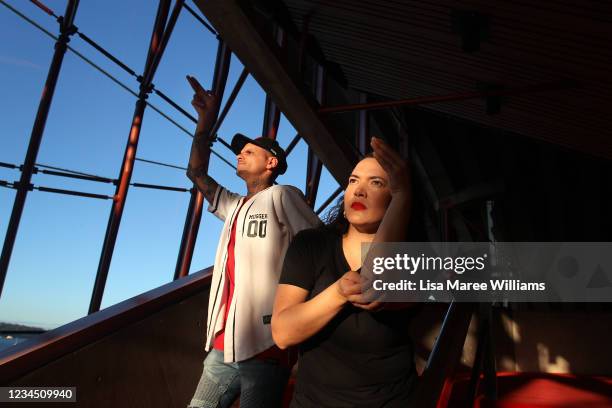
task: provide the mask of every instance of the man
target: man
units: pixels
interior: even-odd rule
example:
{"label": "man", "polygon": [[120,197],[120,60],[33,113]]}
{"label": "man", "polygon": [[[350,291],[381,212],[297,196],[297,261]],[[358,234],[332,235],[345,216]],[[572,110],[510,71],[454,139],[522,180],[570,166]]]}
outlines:
{"label": "man", "polygon": [[232,149],[237,155],[237,175],[244,180],[247,188],[246,197],[235,194],[218,185],[205,171],[203,157],[209,154],[210,142],[206,138],[216,118],[209,114],[218,108],[216,96],[202,88],[196,78],[186,77],[195,92],[192,103],[198,114],[198,122],[190,156],[187,174],[210,204],[208,210],[225,222],[216,255],[209,301],[206,335],[206,349],[208,353],[201,378],[190,404],[191,407],[229,407],[240,392],[240,408],[280,406],[283,393],[293,361],[288,354],[275,346],[271,335],[270,324],[273,303],[284,256],[290,241],[298,231],[321,224],[319,219],[306,204],[300,191],[292,186],[273,185],[277,176],[284,173],[287,167],[285,153],[275,140],[264,138],[250,139],[240,134],[235,135],[231,143]]}

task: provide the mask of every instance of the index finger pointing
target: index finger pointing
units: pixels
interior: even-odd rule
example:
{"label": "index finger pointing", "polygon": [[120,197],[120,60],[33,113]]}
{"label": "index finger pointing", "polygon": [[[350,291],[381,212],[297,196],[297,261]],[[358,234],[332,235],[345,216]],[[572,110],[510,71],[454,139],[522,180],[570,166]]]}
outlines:
{"label": "index finger pointing", "polygon": [[206,92],[204,88],[201,85],[196,78],[189,76],[187,76],[187,79],[190,84],[192,88],[195,92]]}

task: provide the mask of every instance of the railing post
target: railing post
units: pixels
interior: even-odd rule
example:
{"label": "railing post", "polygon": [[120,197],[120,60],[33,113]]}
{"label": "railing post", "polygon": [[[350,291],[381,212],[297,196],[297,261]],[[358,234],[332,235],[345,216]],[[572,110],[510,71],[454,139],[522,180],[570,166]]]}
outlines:
{"label": "railing post", "polygon": [[[276,104],[272,100],[269,95],[266,95],[264,117],[262,132],[262,136],[264,136],[272,139],[276,139],[280,120],[280,110]],[[285,46],[285,34],[282,28],[275,24],[274,31],[274,40],[282,51]]]}

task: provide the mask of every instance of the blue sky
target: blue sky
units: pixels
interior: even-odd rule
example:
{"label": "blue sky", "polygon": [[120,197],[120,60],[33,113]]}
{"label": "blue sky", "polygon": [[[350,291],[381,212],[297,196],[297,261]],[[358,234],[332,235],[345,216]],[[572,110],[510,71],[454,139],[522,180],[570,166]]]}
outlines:
{"label": "blue sky", "polygon": [[[86,315],[112,201],[53,194],[34,190],[28,196],[0,303],[0,320],[52,328]],[[36,163],[117,179],[136,99],[69,51],[65,58]],[[102,304],[106,307],[168,282],[172,279],[190,194],[131,187],[129,191]],[[54,41],[0,4],[0,37],[7,40],[0,43],[0,161],[20,165],[24,160],[36,111],[53,52]],[[143,69],[157,4],[149,0],[81,1],[75,21],[77,27],[137,72]],[[185,78],[186,73],[196,76],[205,87],[210,87],[218,40],[185,10],[180,17],[154,80],[155,86],[193,114],[190,103],[192,92]],[[143,122],[137,157],[182,166],[186,164],[192,138],[148,107]],[[236,131],[255,136],[261,133],[265,94],[250,75],[219,132],[228,142]],[[221,222],[206,213],[202,220],[192,266],[192,273],[212,264]],[[132,181],[188,188],[190,184],[183,171],[136,161]],[[115,194],[113,185],[36,174],[33,178],[34,185],[109,195]],[[136,91],[137,82],[75,35],[69,44]],[[283,184],[293,184],[304,191],[307,147],[302,140],[289,158],[289,170],[278,181]],[[244,185],[231,168],[213,156],[209,173],[225,186],[244,194]],[[26,0],[4,0],[56,35],[57,22]],[[4,238],[15,196],[15,190],[0,187],[0,237]],[[154,94],[149,101],[191,131],[195,125]],[[333,178],[324,169],[316,208],[338,187]],[[296,133],[284,116],[281,121],[278,138],[281,145],[286,146]],[[226,98],[242,69],[240,61],[233,56],[226,91]],[[0,180],[12,182],[20,179],[19,171],[0,167]],[[46,5],[60,15],[65,11],[65,0],[44,0]],[[234,163],[236,157],[219,143],[213,149]]]}

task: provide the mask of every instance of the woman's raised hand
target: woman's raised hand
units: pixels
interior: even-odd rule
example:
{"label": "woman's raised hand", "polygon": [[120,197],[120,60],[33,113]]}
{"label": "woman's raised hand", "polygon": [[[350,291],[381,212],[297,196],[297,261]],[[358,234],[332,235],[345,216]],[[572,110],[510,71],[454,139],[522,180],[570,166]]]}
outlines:
{"label": "woman's raised hand", "polygon": [[410,176],[408,164],[406,162],[400,155],[381,139],[377,137],[371,137],[371,145],[374,153],[374,157],[388,174],[389,180],[389,186],[392,194],[403,193],[410,193]]}

